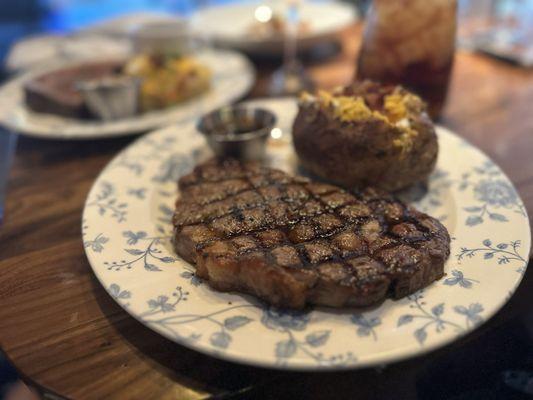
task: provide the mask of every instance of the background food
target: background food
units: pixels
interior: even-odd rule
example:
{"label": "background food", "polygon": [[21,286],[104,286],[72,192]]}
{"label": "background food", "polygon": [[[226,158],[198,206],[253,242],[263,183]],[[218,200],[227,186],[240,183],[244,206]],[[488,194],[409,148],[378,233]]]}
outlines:
{"label": "background food", "polygon": [[125,73],[142,79],[141,94],[141,108],[145,111],[159,109],[174,105],[207,91],[210,85],[211,73],[208,67],[204,66],[192,56],[150,55],[143,54],[131,59],[125,66]]}
{"label": "background food", "polygon": [[207,91],[210,87],[211,73],[209,69],[192,56],[170,56],[141,54],[134,57],[125,63],[117,61],[109,62],[89,62],[72,67],[63,68],[38,76],[30,81],[25,86],[25,101],[29,108],[34,111],[81,119],[95,117],[89,111],[78,86],[82,82],[104,80],[114,76],[134,76],[140,78],[142,82],[140,96],[141,111],[147,111],[161,109],[177,104]]}

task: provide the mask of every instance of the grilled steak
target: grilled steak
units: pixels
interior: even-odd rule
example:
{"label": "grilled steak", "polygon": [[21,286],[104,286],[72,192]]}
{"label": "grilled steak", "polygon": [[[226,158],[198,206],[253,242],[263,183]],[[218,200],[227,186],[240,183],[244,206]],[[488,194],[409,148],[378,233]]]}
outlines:
{"label": "grilled steak", "polygon": [[253,294],[276,306],[301,308],[308,304],[317,304],[337,307],[348,306],[364,306],[379,302],[388,296],[400,298],[428,285],[443,276],[443,265],[449,254],[449,237],[445,228],[435,219],[403,204],[389,195],[371,188],[360,192],[349,192],[335,186],[311,181],[253,163],[242,164],[234,160],[217,161],[212,160],[195,168],[193,172],[179,180],[180,195],[173,220],[175,231],[175,245],[177,253],[189,262],[196,264],[198,276],[206,280],[213,288],[223,291],[238,291]]}

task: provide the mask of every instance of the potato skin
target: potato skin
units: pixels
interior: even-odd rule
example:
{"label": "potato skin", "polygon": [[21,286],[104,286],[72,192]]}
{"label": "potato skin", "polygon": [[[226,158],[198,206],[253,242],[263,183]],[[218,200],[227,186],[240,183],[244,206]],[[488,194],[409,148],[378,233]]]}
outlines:
{"label": "potato skin", "polygon": [[300,104],[298,113],[293,124],[293,143],[302,165],[311,172],[320,177],[347,188],[373,186],[390,191],[400,190],[418,182],[426,180],[434,168],[438,153],[438,142],[432,122],[425,111],[410,119],[411,127],[418,133],[410,149],[403,151],[392,142],[401,135],[401,129],[377,118],[373,118],[351,122],[343,122],[320,108],[312,105]]}

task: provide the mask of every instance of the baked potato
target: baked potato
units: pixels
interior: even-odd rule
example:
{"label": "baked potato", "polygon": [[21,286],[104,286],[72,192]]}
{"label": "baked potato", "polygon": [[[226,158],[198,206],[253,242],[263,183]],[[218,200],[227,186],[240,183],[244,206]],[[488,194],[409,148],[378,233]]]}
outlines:
{"label": "baked potato", "polygon": [[142,111],[148,111],[161,109],[178,104],[208,91],[211,80],[211,70],[194,57],[187,55],[160,55],[142,54],[134,57],[124,66],[124,71],[127,75],[139,77],[142,81],[140,99]]}
{"label": "baked potato", "polygon": [[426,111],[426,105],[419,97],[399,86],[383,85],[368,80],[329,92],[319,91],[314,95],[307,93],[302,94],[299,101],[299,110],[293,125],[293,143],[302,165],[317,176],[348,188],[374,186],[390,191],[395,191],[425,180],[435,167],[438,151],[438,144],[433,124]]}

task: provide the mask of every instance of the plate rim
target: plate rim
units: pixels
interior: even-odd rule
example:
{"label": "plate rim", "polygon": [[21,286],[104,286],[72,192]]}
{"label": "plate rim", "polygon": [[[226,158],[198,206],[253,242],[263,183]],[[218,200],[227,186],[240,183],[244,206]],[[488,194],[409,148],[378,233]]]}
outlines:
{"label": "plate rim", "polygon": [[[306,363],[300,363],[297,359],[286,365],[280,365],[264,359],[246,357],[228,352],[221,352],[201,342],[193,344],[182,337],[171,336],[162,330],[158,330],[145,322],[137,315],[129,311],[127,307],[112,296],[107,287],[104,279],[94,266],[93,255],[84,247],[85,253],[94,274],[108,295],[129,315],[151,330],[171,341],[192,350],[217,359],[260,368],[288,371],[314,371],[319,372],[353,370],[393,364],[409,359],[418,358],[432,352],[445,347],[477,330],[488,322],[506,305],[523,280],[525,273],[520,274],[513,287],[509,288],[510,296],[500,298],[497,303],[484,317],[483,322],[464,331],[425,345],[417,349],[414,354],[411,346],[403,346],[387,353],[393,355],[384,360],[382,355],[376,355],[362,361],[358,359],[351,363],[332,365],[326,365]],[[84,234],[84,222],[86,218],[87,205],[101,178],[112,165],[114,161],[129,149],[137,145],[144,137],[140,137],[131,143],[116,154],[100,172],[93,183],[85,201],[82,216],[82,230]],[[438,131],[450,136],[457,140],[467,143],[470,150],[480,153],[485,158],[494,162],[485,152],[448,128],[435,124]],[[526,209],[525,224],[527,228],[527,237],[522,238],[524,247],[528,249],[527,262],[531,251],[531,227],[528,214]],[[284,98],[261,98],[245,101],[244,104],[271,103],[296,100],[285,96]],[[517,194],[519,201],[523,204],[522,198],[505,172],[495,163],[500,170],[504,178],[510,183]],[[157,134],[174,129],[172,126],[152,131],[148,135]],[[185,128],[191,122],[180,125]],[[254,296],[244,295],[254,300]],[[529,262],[525,264],[527,270]]]}

